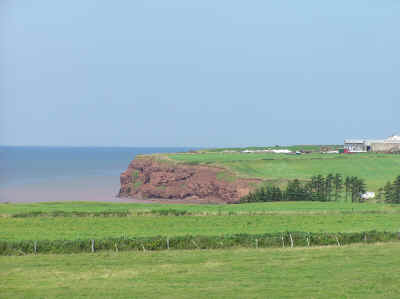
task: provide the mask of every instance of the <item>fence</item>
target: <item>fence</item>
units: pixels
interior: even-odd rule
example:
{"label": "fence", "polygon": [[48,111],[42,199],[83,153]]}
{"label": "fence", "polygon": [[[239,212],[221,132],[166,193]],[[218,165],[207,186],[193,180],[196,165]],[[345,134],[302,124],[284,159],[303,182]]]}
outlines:
{"label": "fence", "polygon": [[43,240],[37,241],[33,240],[15,241],[10,241],[0,240],[0,255],[17,255],[46,253],[57,254],[61,254],[103,251],[103,250],[122,251],[134,250],[139,251],[170,250],[211,249],[220,249],[237,247],[254,248],[302,247],[335,245],[339,246],[362,242],[369,243],[394,241],[400,239],[400,234],[393,232],[382,232],[371,231],[367,232],[347,233],[321,233],[289,232],[269,234],[260,234],[256,235],[244,234],[213,236],[186,236],[164,237],[160,236],[156,237],[140,238],[120,237],[122,238],[63,240]]}

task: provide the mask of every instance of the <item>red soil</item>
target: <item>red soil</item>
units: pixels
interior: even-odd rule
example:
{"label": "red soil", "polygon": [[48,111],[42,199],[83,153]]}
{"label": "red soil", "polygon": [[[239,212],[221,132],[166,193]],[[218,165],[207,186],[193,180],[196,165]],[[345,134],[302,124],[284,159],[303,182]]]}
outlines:
{"label": "red soil", "polygon": [[150,157],[141,157],[132,161],[126,171],[120,176],[121,186],[119,197],[140,198],[151,198],[168,199],[181,200],[185,202],[192,201],[195,203],[235,203],[250,192],[259,181],[254,179],[237,179],[231,182],[225,180],[217,179],[217,174],[224,170],[219,168],[206,166],[197,166],[162,162]]}

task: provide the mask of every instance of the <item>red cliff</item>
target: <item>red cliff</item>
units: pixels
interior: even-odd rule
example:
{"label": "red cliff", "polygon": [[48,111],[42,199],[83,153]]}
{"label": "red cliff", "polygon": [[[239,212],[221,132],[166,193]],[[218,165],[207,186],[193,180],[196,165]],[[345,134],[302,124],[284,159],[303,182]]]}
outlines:
{"label": "red cliff", "polygon": [[121,186],[119,197],[129,197],[141,199],[149,198],[170,199],[183,199],[195,202],[224,203],[234,203],[239,201],[241,197],[249,193],[254,186],[257,180],[251,180],[235,178],[224,179],[226,174],[226,170],[220,168],[197,165],[189,165],[174,163],[170,161],[162,161],[150,156],[141,156],[132,161],[126,171],[120,176]]}

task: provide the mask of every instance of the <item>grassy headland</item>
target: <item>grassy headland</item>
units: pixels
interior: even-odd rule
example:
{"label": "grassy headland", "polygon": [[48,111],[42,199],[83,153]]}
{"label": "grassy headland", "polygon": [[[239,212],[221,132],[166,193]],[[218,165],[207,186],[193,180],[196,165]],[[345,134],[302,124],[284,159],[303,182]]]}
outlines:
{"label": "grassy headland", "polygon": [[386,182],[391,181],[400,174],[400,155],[380,154],[375,153],[355,154],[327,154],[315,153],[300,155],[290,155],[270,153],[251,153],[249,154],[237,152],[201,152],[197,153],[189,153],[169,154],[165,156],[171,160],[180,163],[213,165],[225,168],[231,171],[239,177],[250,178],[259,178],[272,183],[280,185],[294,179],[306,180],[317,174],[325,175],[338,173],[344,176],[355,176],[364,179],[370,191],[375,191],[384,186]]}

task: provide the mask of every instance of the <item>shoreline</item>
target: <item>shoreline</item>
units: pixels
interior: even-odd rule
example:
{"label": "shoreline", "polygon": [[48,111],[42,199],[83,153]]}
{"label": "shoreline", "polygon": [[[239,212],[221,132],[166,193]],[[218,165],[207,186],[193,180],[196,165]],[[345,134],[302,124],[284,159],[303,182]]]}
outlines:
{"label": "shoreline", "polygon": [[8,199],[4,199],[0,198],[0,204],[21,204],[38,203],[71,202],[96,202],[119,203],[121,204],[128,203],[157,204],[191,204],[198,205],[205,204],[224,205],[224,203],[218,203],[207,201],[198,200],[182,199],[167,199],[153,198],[149,199],[127,198],[111,197],[109,198],[101,198],[89,199],[91,198],[83,199],[65,199],[43,198],[38,198]]}

